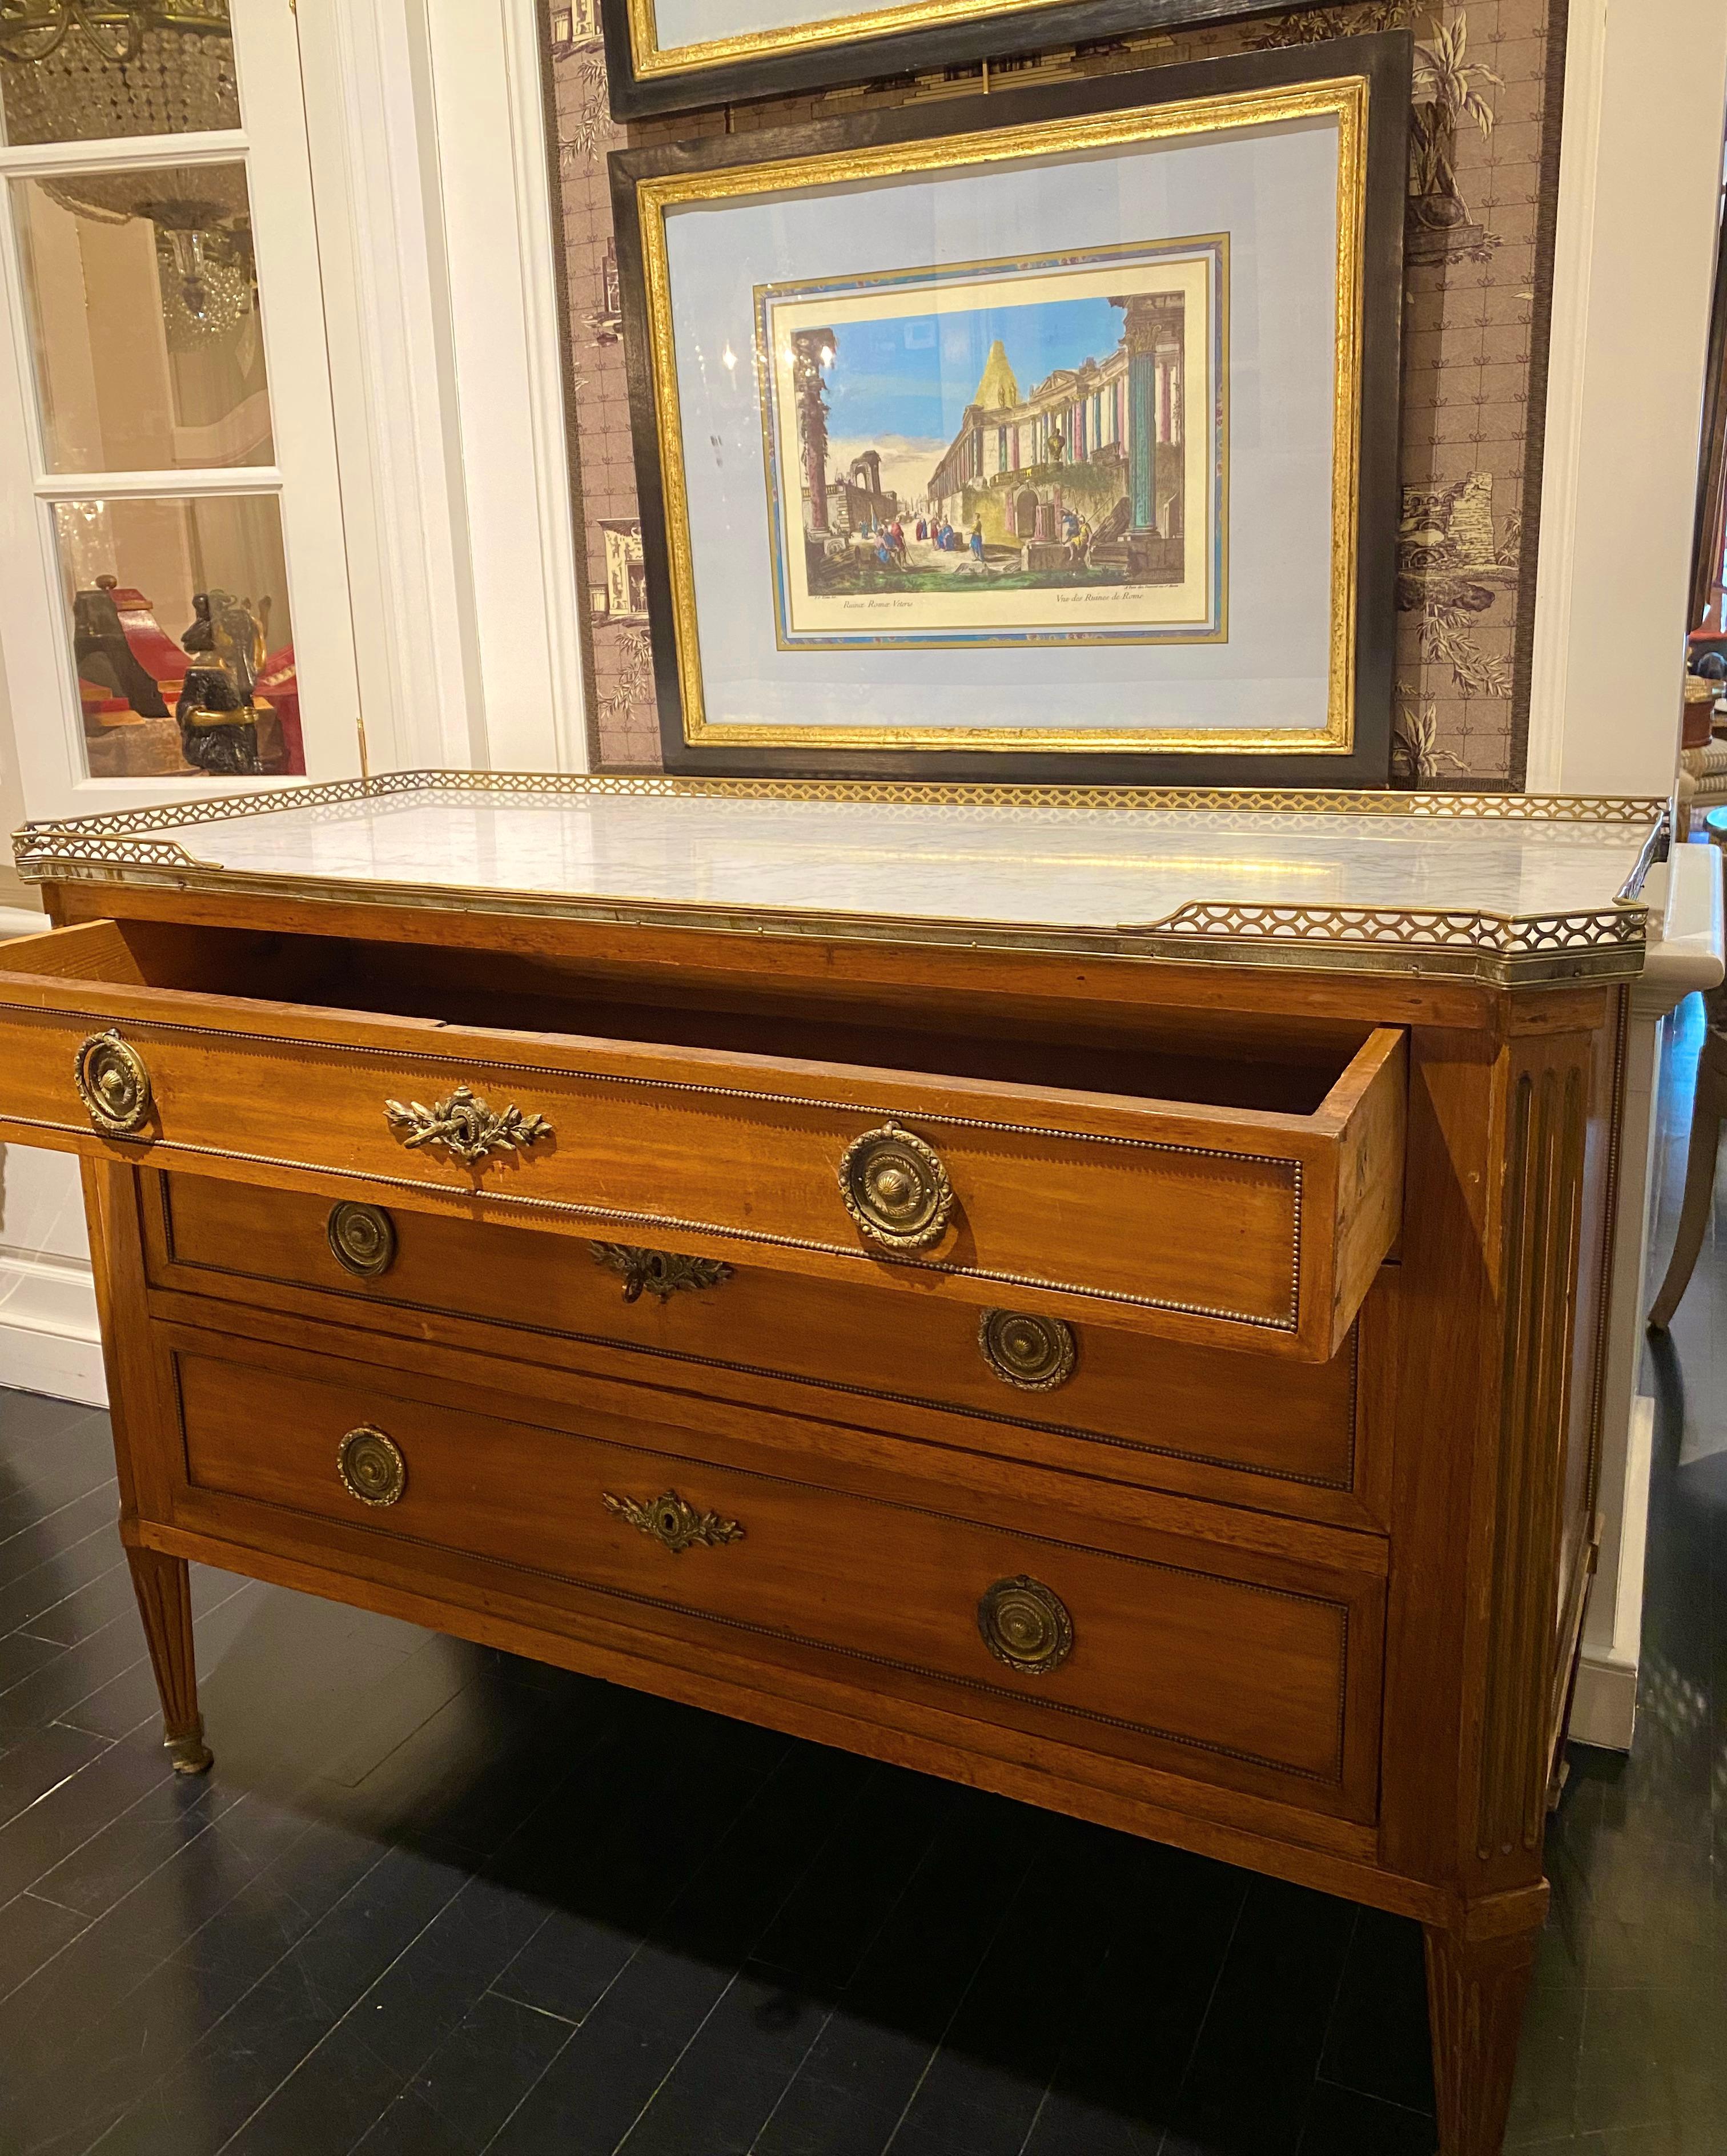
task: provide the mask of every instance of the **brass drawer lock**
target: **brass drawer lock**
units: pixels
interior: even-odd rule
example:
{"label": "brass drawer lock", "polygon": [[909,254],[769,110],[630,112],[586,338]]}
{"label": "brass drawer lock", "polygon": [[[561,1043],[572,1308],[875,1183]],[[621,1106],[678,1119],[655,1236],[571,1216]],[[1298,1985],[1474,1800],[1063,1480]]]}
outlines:
{"label": "brass drawer lock", "polygon": [[344,1201],[333,1205],[326,1224],[328,1245],[337,1262],[348,1272],[361,1278],[376,1278],[388,1270],[397,1255],[397,1237],[392,1217],[384,1209],[365,1204]]}
{"label": "brass drawer lock", "polygon": [[1041,1676],[1056,1670],[1072,1655],[1075,1634],[1069,1612],[1059,1596],[1041,1583],[1023,1575],[995,1582],[981,1598],[978,1610],[979,1628],[986,1646],[997,1659],[1022,1674]]}
{"label": "brass drawer lock", "polygon": [[551,1122],[538,1114],[526,1114],[515,1105],[497,1111],[465,1084],[458,1084],[449,1096],[429,1106],[419,1102],[385,1101],[386,1122],[409,1149],[436,1145],[465,1166],[472,1168],[493,1152],[525,1152],[536,1143],[553,1135]]}
{"label": "brass drawer lock", "polygon": [[1072,1327],[1058,1319],[990,1308],[982,1313],[979,1326],[979,1347],[984,1361],[997,1378],[1021,1389],[1036,1392],[1050,1392],[1063,1385],[1073,1373],[1077,1358],[1077,1341]]}
{"label": "brass drawer lock", "polygon": [[839,1166],[840,1192],[852,1218],[866,1238],[890,1250],[922,1250],[939,1240],[946,1229],[954,1200],[948,1176],[937,1152],[923,1139],[892,1122],[858,1137],[846,1150]]}
{"label": "brass drawer lock", "polygon": [[147,1067],[138,1051],[112,1029],[87,1038],[77,1050],[74,1069],[75,1083],[95,1128],[103,1137],[122,1137],[136,1134],[147,1120],[152,1107],[152,1085]]}
{"label": "brass drawer lock", "polygon": [[404,1493],[407,1478],[406,1465],[401,1451],[387,1435],[374,1426],[362,1424],[345,1435],[337,1454],[338,1473],[345,1488],[357,1501],[373,1508],[394,1505]]}
{"label": "brass drawer lock", "polygon": [[653,1500],[644,1502],[603,1491],[601,1500],[606,1509],[676,1555],[696,1546],[717,1547],[741,1541],[745,1532],[738,1522],[723,1518],[712,1511],[699,1511],[671,1490]]}
{"label": "brass drawer lock", "polygon": [[678,1291],[695,1291],[720,1285],[732,1276],[732,1268],[723,1261],[619,1244],[593,1241],[588,1245],[595,1261],[622,1276],[624,1283],[622,1299],[627,1305],[637,1301],[645,1289],[664,1303]]}

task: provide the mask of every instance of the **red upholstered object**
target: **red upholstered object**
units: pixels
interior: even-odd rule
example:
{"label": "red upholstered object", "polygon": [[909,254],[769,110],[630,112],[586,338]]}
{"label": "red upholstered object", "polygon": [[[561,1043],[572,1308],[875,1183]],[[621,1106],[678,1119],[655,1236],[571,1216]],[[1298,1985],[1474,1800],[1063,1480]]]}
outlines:
{"label": "red upholstered object", "polygon": [[162,630],[156,618],[152,603],[136,588],[116,586],[111,593],[129,648],[142,666],[162,687],[179,688],[190,663],[185,650]]}
{"label": "red upholstered object", "polygon": [[80,677],[78,685],[81,709],[87,717],[130,711],[131,707],[126,698],[114,696],[107,688],[92,683]]}

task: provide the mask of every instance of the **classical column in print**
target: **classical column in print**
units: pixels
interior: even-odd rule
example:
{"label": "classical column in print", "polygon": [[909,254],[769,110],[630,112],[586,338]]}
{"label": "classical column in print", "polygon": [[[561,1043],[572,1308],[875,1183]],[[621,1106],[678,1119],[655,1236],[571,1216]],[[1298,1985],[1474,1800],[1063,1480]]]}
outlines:
{"label": "classical column in print", "polygon": [[1123,343],[1128,355],[1128,444],[1129,523],[1125,536],[1129,583],[1181,583],[1185,575],[1185,510],[1183,476],[1185,295],[1153,293],[1112,300],[1124,310]]}
{"label": "classical column in print", "polygon": [[835,333],[827,327],[794,332],[791,343],[802,469],[804,522],[806,541],[819,549],[830,535],[826,471],[828,454],[827,410],[823,375],[824,364],[831,365],[835,348]]}

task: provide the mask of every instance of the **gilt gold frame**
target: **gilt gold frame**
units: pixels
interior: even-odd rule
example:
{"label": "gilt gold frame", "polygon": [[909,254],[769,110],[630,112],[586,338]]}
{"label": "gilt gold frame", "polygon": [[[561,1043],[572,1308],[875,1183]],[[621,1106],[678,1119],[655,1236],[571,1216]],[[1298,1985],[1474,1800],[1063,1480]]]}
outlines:
{"label": "gilt gold frame", "polygon": [[[1389,503],[1395,528],[1395,323],[1383,306],[1388,252],[1401,272],[1401,146],[1408,120],[1397,62],[1407,67],[1408,39],[1398,34],[1113,79],[1111,83],[994,97],[937,135],[897,114],[851,141],[843,125],[617,155],[612,159],[632,372],[633,412],[666,761],[671,769],[814,773],[825,767],[913,769],[935,754],[1013,778],[1059,766],[1092,779],[1125,757],[1158,778],[1193,776],[1236,756],[1258,772],[1272,764],[1286,779],[1340,764],[1369,783],[1383,777],[1389,727],[1390,588],[1380,559]],[[962,727],[770,723],[711,717],[703,680],[667,218],[689,207],[1036,160],[1063,161],[1143,144],[1269,128],[1313,119],[1334,123],[1337,140],[1335,321],[1327,690],[1324,725],[1288,725],[1269,710],[1262,723],[1226,727]],[[1364,562],[1364,417],[1370,331],[1376,427],[1373,561]],[[1364,652],[1370,643],[1376,660],[1365,685],[1374,711],[1363,734]],[[1371,637],[1363,637],[1363,591],[1375,612]]]}
{"label": "gilt gold frame", "polygon": [[930,28],[1052,13],[1063,0],[901,0],[847,16],[826,16],[794,25],[736,33],[668,47],[660,44],[655,0],[626,0],[633,72],[639,81],[705,72],[752,60],[763,60]]}
{"label": "gilt gold frame", "polygon": [[808,0],[804,19],[780,26],[736,29],[680,41],[661,35],[660,0],[599,0],[613,106],[619,119],[840,86],[868,79],[982,66],[984,73],[1005,57],[1123,38],[1154,42],[1178,28],[1303,8],[1318,0],[868,0],[853,13],[837,13],[838,0]]}

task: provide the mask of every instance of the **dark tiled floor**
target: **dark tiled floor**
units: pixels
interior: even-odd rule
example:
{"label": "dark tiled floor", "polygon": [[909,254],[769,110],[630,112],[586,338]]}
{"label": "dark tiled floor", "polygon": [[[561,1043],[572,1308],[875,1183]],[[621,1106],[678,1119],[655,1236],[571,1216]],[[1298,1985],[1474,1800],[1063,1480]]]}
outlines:
{"label": "dark tiled floor", "polygon": [[[149,1677],[119,1558],[104,1418],[17,1394],[0,1395],[0,2156],[1430,2156],[1433,2143],[1419,1935],[1411,1925],[1209,1863],[220,1574],[194,1573],[204,1694],[218,1766],[200,1784],[165,1773]],[[1723,2156],[1727,2150],[1727,1894],[1717,1851],[1727,1805],[1727,1393],[1712,1360],[1727,1297],[1727,1252],[1711,1249],[1657,1373],[1661,1399],[1643,1715],[1632,1759],[1580,1753],[1551,1842],[1556,1901],[1524,2050],[1514,2142],[1613,2156]]]}

